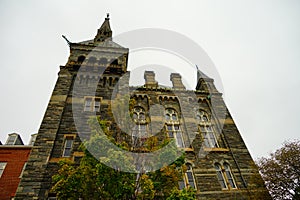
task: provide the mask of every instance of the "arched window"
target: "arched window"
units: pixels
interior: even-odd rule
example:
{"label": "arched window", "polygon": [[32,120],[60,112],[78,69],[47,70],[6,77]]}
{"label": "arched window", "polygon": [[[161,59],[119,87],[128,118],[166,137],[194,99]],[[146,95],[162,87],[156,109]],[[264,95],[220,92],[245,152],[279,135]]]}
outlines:
{"label": "arched window", "polygon": [[200,131],[203,137],[204,142],[204,146],[208,148],[214,148],[219,147],[214,131],[211,121],[208,114],[204,111],[202,110],[198,110],[196,114],[196,118],[198,121]]}
{"label": "arched window", "polygon": [[103,65],[107,64],[107,58],[101,58],[99,61],[100,66],[101,65]]}
{"label": "arched window", "polygon": [[88,60],[89,65],[90,64],[94,64],[96,61],[96,57],[90,57]]}
{"label": "arched window", "polygon": [[77,61],[81,63],[85,60],[85,56],[79,56],[77,60]]}
{"label": "arched window", "polygon": [[193,174],[192,165],[190,164],[186,164],[187,168],[187,170],[185,174],[187,182],[188,185],[193,188],[196,189],[195,179]]}
{"label": "arched window", "polygon": [[173,109],[169,108],[167,110],[166,108],[165,114],[165,118],[167,122],[177,122],[178,120],[177,112]]}
{"label": "arched window", "polygon": [[184,148],[185,147],[182,135],[182,133],[179,121],[177,112],[174,109],[168,108],[165,111],[165,117],[166,125],[165,123],[167,133],[169,138],[174,138],[176,142],[177,147],[182,148]]}
{"label": "arched window", "polygon": [[111,65],[118,65],[118,59],[111,59],[110,62]]}
{"label": "arched window", "polygon": [[142,107],[136,106],[133,110],[133,114],[132,116],[135,124],[132,130],[132,133],[133,147],[141,147],[146,139],[147,138],[148,128],[145,111]]}
{"label": "arched window", "polygon": [[223,166],[218,163],[216,163],[215,166],[216,171],[218,180],[223,190],[224,189],[235,189],[237,188],[234,180],[231,171],[230,167],[228,163],[224,163]]}
{"label": "arched window", "polygon": [[70,157],[71,155],[72,148],[74,140],[74,137],[66,137],[64,142],[63,157]]}
{"label": "arched window", "polygon": [[143,108],[141,107],[135,107],[133,111],[133,118],[135,122],[140,122],[145,120],[145,112]]}
{"label": "arched window", "polygon": [[235,182],[233,178],[233,176],[231,172],[231,170],[229,164],[225,163],[224,163],[223,167],[224,166],[225,173],[229,184],[231,188],[236,188],[236,186]]}
{"label": "arched window", "polygon": [[196,115],[196,119],[200,121],[201,122],[208,122],[209,120],[208,115],[205,111],[201,110],[199,110]]}
{"label": "arched window", "polygon": [[180,190],[184,188],[191,187],[195,189],[196,189],[196,184],[193,172],[192,165],[188,163],[184,166],[186,166],[186,170],[183,176],[183,179],[179,181],[179,188]]}
{"label": "arched window", "polygon": [[111,77],[109,77],[108,82],[109,86],[113,86],[112,85],[113,78]]}
{"label": "arched window", "polygon": [[216,171],[218,180],[222,188],[223,189],[227,189],[227,183],[226,185],[224,174],[223,174],[221,165],[218,163],[216,163],[215,166]]}

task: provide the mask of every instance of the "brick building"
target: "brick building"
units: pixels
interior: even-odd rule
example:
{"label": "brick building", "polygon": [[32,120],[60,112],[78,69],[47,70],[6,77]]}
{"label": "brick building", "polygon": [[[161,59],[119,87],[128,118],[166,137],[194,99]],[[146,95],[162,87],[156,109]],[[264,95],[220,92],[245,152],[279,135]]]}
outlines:
{"label": "brick building", "polygon": [[[143,75],[146,83],[140,87],[132,87],[128,85],[127,67],[129,50],[112,41],[112,33],[108,16],[98,31],[94,39],[77,43],[67,41],[70,47],[70,55],[66,64],[60,67],[57,81],[24,172],[15,199],[50,199],[55,198],[55,194],[50,193],[52,175],[56,173],[58,167],[56,162],[66,158],[77,161],[82,155],[79,149],[82,137],[90,135],[90,131],[86,124],[90,116],[97,115],[106,120],[111,122],[113,129],[117,129],[117,125],[112,115],[113,102],[112,97],[116,91],[121,96],[129,90],[130,99],[134,99],[135,104],[131,112],[135,125],[128,137],[124,137],[125,141],[131,144],[132,148],[142,145],[143,139],[139,134],[155,134],[159,139],[170,138],[174,139],[178,148],[186,151],[186,159],[187,171],[183,180],[179,184],[179,188],[188,187],[194,187],[197,191],[197,199],[250,199],[252,192],[268,194],[264,186],[259,185],[252,181],[253,177],[261,180],[257,170],[253,165],[253,160],[222,98],[222,94],[216,89],[213,79],[198,71],[198,82],[194,91],[187,90],[182,82],[180,74],[175,73],[169,74],[173,87],[160,86],[155,79],[155,72],[146,70]],[[163,123],[162,128],[155,133],[151,132],[156,123]],[[160,106],[154,112],[150,111],[156,105]],[[77,113],[80,113],[80,118],[75,118]]]}
{"label": "brick building", "polygon": [[24,145],[22,139],[17,133],[13,133],[8,135],[9,136],[5,144],[0,146],[0,200],[8,200],[12,199],[15,195],[18,185],[22,176],[22,172],[28,159],[32,146],[28,145]]}

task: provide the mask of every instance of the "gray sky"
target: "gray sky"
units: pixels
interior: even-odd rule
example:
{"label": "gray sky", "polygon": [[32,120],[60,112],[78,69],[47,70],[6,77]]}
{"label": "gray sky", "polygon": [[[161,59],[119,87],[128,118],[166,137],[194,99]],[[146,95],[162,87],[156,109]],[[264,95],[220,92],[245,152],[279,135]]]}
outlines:
{"label": "gray sky", "polygon": [[279,147],[283,141],[293,139],[300,139],[298,131],[300,127],[298,112],[300,113],[300,96],[299,92],[300,84],[300,44],[300,0],[249,0],[245,1],[235,0],[209,0],[205,1],[195,0],[185,1],[161,0],[143,1],[139,0],[121,1],[112,0],[108,1],[58,1],[31,1],[1,0],[0,5],[0,45],[1,71],[0,88],[1,92],[0,117],[0,139],[4,144],[8,133],[15,132],[21,134],[24,142],[29,143],[29,135],[37,132],[41,122],[59,71],[59,65],[64,65],[69,55],[69,49],[61,35],[66,35],[73,43],[93,38],[108,12],[111,17],[111,26],[115,35],[128,31],[141,28],[161,28],[171,30],[182,34],[198,43],[207,53],[214,63],[222,80],[225,94],[225,101],[253,157],[265,156]]}

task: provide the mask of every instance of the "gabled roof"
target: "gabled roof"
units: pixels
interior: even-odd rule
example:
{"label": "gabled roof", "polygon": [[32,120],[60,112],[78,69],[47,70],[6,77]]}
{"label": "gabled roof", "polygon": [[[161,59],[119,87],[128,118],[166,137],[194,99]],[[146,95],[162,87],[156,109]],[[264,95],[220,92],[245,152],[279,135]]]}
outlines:
{"label": "gabled roof", "polygon": [[[119,48],[125,48],[120,45],[116,43],[111,40],[107,40],[109,39],[106,40],[102,42],[97,42],[96,45],[100,47],[104,47]],[[94,40],[87,40],[82,42],[76,43],[78,44],[91,45],[95,45]]]}
{"label": "gabled roof", "polygon": [[203,79],[213,79],[211,78],[204,73],[199,69],[197,65],[196,64],[197,72],[197,81],[200,81],[198,80],[202,78]]}
{"label": "gabled roof", "polygon": [[109,21],[110,17],[109,19],[109,14],[107,14],[107,18],[106,16],[105,20],[101,26],[98,30],[97,34],[94,39],[94,43],[97,43],[102,42],[108,39],[111,39],[112,35],[112,32]]}
{"label": "gabled roof", "polygon": [[109,19],[109,14],[107,14],[107,16],[99,29],[94,39],[90,40],[88,40],[76,43],[70,43],[73,44],[78,44],[95,46],[99,47],[112,48],[121,48],[125,49],[124,47],[112,41],[112,31],[110,25]]}

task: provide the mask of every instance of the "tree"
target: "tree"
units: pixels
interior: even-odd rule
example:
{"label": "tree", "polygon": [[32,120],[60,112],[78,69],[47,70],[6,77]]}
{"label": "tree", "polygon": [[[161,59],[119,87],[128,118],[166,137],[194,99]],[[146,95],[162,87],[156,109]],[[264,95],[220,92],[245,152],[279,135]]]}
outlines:
{"label": "tree", "polygon": [[[155,196],[162,196],[166,198],[170,197],[170,200],[181,199],[187,199],[185,200],[195,199],[195,191],[191,188],[187,190],[178,190],[178,181],[181,179],[184,172],[184,156],[179,157],[178,159],[169,165],[166,165],[160,169],[153,172],[143,173],[139,172],[135,173],[126,173],[126,169],[137,167],[133,163],[133,159],[124,155],[120,150],[111,147],[115,145],[125,150],[129,150],[126,144],[116,142],[109,127],[109,123],[98,118],[91,118],[89,122],[92,129],[91,138],[83,144],[81,148],[84,154],[79,163],[75,163],[69,160],[60,160],[58,173],[53,176],[53,183],[52,192],[56,193],[58,199],[100,199],[113,200],[117,199],[148,200],[154,199]],[[152,137],[149,141],[149,149],[156,149],[158,140]],[[121,160],[123,166],[117,166],[113,168],[109,167]],[[95,126],[97,122],[99,124],[102,131],[98,130],[99,126]],[[93,154],[89,153],[93,150]]]}
{"label": "tree", "polygon": [[194,191],[193,189],[189,187],[188,189],[184,188],[183,190],[179,190],[175,188],[176,189],[172,190],[171,195],[165,200],[194,200],[196,197],[195,189]]}
{"label": "tree", "polygon": [[291,142],[285,142],[281,148],[275,151],[275,153],[271,153],[269,158],[263,157],[259,159],[257,163],[259,170],[272,197],[277,200],[290,199],[296,200],[300,200],[300,140],[296,140]]}

